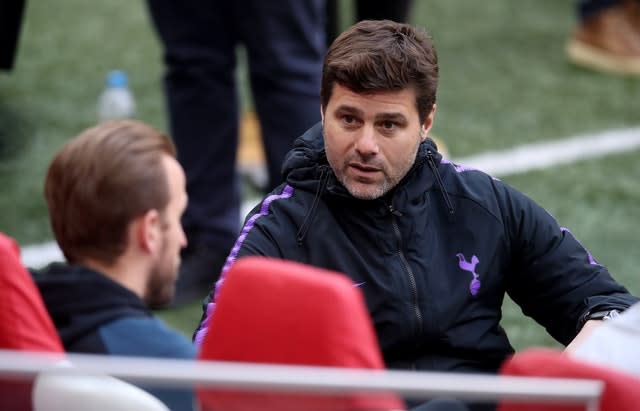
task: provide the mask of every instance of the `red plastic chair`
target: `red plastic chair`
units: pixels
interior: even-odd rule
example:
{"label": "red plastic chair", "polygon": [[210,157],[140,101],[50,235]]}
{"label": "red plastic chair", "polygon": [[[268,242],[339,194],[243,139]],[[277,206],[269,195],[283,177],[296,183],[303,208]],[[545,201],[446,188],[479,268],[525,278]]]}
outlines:
{"label": "red plastic chair", "polygon": [[[601,397],[599,411],[634,411],[640,409],[640,380],[631,375],[607,368],[590,364],[573,358],[559,351],[548,349],[529,349],[513,356],[504,363],[501,369],[501,374],[515,376],[548,377],[577,378],[602,380],[605,384],[604,392]],[[504,402],[499,405],[498,411],[583,411],[585,406],[573,405],[534,404],[534,403],[522,404]]]}
{"label": "red plastic chair", "polygon": [[18,245],[9,237],[0,232],[0,349],[7,349],[52,352],[64,352],[62,344],[51,319],[45,307],[41,296],[30,275],[20,261]]}
{"label": "red plastic chair", "polygon": [[[21,263],[18,246],[12,238],[0,233],[0,349],[5,349],[59,353],[63,353],[64,349],[51,319],[45,307],[40,294],[29,273]],[[15,410],[28,410],[32,408],[31,397],[33,381],[17,381],[0,379],[0,409]]]}
{"label": "red plastic chair", "polygon": [[[199,355],[199,360],[220,360],[244,362],[377,369],[383,369],[384,365],[371,320],[360,292],[345,275],[296,263],[258,257],[247,257],[237,261],[228,273],[222,286],[210,324]],[[337,395],[253,393],[213,389],[197,389],[197,395],[203,410],[250,411],[340,411],[404,409],[404,404],[397,396],[386,393]]]}

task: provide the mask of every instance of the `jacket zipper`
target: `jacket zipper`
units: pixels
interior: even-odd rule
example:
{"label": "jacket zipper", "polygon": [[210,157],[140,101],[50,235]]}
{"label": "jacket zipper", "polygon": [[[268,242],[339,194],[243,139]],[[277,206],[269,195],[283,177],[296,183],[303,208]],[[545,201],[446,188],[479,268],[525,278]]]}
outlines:
{"label": "jacket zipper", "polygon": [[319,183],[316,189],[316,192],[311,206],[309,210],[305,216],[304,220],[299,229],[296,236],[296,239],[299,246],[302,246],[304,240],[312,224],[315,214],[318,205],[320,200],[321,196],[325,189],[329,178],[329,166],[321,166],[320,169]]}
{"label": "jacket zipper", "polygon": [[388,204],[388,208],[391,214],[392,222],[392,226],[398,240],[398,248],[397,253],[408,275],[411,294],[413,298],[413,307],[418,323],[418,334],[421,334],[423,326],[423,316],[418,304],[418,298],[417,285],[414,274],[402,250],[402,240],[400,230],[397,221],[397,217],[402,216],[402,213],[398,210],[394,208],[392,204]]}
{"label": "jacket zipper", "polygon": [[451,220],[455,212],[455,210],[443,183],[442,178],[435,163],[434,156],[433,152],[429,148],[427,151],[427,162],[433,173],[441,193],[447,206],[449,218]]}

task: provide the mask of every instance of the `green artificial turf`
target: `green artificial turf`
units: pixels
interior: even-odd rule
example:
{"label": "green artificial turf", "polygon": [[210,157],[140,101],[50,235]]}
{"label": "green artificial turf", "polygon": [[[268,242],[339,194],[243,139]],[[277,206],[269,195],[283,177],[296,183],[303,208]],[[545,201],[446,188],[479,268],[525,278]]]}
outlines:
{"label": "green artificial turf", "polygon": [[[526,143],[554,139],[640,123],[640,79],[604,75],[572,66],[565,60],[564,45],[575,23],[573,0],[492,0],[483,2],[429,0],[415,1],[411,21],[431,32],[439,53],[441,76],[434,133],[443,141],[454,158],[489,150],[498,150]],[[92,3],[84,0],[28,1],[14,72],[0,72],[0,229],[14,237],[23,245],[51,240],[42,193],[43,178],[52,155],[63,143],[96,121],[96,105],[107,71],[117,68],[127,71],[137,103],[137,117],[165,131],[167,126],[162,85],[162,54],[142,0],[113,0]],[[640,293],[635,255],[640,209],[637,205],[640,196],[638,151],[505,178],[506,181],[533,197],[570,229],[615,276],[635,293]],[[507,301],[505,305],[505,326],[516,347],[554,344],[542,329],[521,314],[518,308]],[[158,312],[172,325],[190,336],[201,315],[199,303],[184,308]],[[238,70],[244,107],[251,105],[246,79],[246,67]],[[351,19],[350,1],[341,0],[343,27]]]}

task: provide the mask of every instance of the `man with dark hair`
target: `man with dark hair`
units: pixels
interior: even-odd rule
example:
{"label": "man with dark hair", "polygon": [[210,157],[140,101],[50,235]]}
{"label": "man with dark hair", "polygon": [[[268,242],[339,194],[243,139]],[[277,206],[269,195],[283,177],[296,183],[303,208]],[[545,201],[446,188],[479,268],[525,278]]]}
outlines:
{"label": "man with dark hair", "polygon": [[[500,323],[505,292],[557,340],[566,345],[595,326],[598,312],[625,309],[638,299],[616,282],[567,229],[561,227],[551,215],[526,196],[488,174],[446,161],[428,136],[436,114],[436,93],[439,70],[436,52],[428,34],[409,25],[385,21],[361,21],[340,35],[333,43],[325,56],[322,77],[321,102],[322,121],[297,140],[284,165],[286,180],[248,215],[242,232],[228,258],[215,290],[224,289],[224,275],[238,257],[260,255],[305,263],[345,273],[364,294],[387,366],[398,369],[470,372],[495,372],[513,349]],[[203,338],[215,306],[215,292],[206,303],[204,318],[195,336],[198,343]]]}
{"label": "man with dark hair", "polygon": [[[175,158],[175,148],[169,138],[148,125],[132,120],[114,120],[89,129],[70,141],[57,153],[49,167],[45,184],[45,192],[53,233],[69,264],[55,264],[33,275],[65,348],[68,352],[177,358],[195,358],[195,346],[184,336],[169,328],[151,313],[148,307],[166,305],[173,297],[180,259],[180,250],[187,245],[180,219],[187,203],[184,172]],[[190,410],[193,406],[193,393],[189,391],[167,390],[149,390],[174,410]]]}

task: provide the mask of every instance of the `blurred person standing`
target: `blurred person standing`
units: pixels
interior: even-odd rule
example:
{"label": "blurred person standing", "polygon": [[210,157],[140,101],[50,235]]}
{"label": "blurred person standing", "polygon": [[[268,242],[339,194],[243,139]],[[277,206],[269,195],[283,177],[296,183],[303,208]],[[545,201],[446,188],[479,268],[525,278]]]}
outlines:
{"label": "blurred person standing", "polygon": [[576,65],[609,73],[640,76],[640,0],[579,0],[576,5],[578,21],[577,27],[567,43],[567,52],[569,60]]}
{"label": "blurred person standing", "polygon": [[[181,225],[181,216],[187,204],[184,172],[175,158],[175,147],[169,138],[146,124],[131,120],[112,120],[86,130],[63,146],[50,163],[45,182],[45,194],[53,233],[68,263],[55,263],[32,274],[67,352],[190,359],[195,357],[196,349],[186,337],[170,328],[150,311],[149,307],[167,305],[173,297],[180,258],[180,250],[186,246],[186,238]],[[155,388],[149,390],[173,410],[191,410],[193,406],[193,390]]]}
{"label": "blurred person standing", "polygon": [[171,132],[177,147],[179,161],[185,169],[190,200],[183,221],[189,244],[183,253],[175,303],[181,304],[203,298],[219,272],[240,229],[240,185],[236,164],[238,141],[238,90],[236,82],[236,47],[243,44],[247,51],[251,89],[261,128],[266,157],[270,190],[282,181],[281,169],[284,158],[296,137],[320,118],[317,102],[320,86],[320,72],[325,49],[324,20],[324,0],[260,0],[238,1],[214,0],[147,0],[151,16],[164,49],[164,59],[166,66],[165,87]]}

